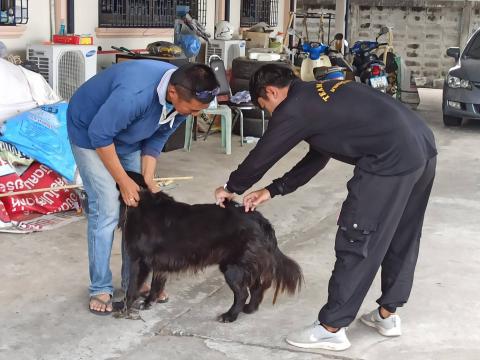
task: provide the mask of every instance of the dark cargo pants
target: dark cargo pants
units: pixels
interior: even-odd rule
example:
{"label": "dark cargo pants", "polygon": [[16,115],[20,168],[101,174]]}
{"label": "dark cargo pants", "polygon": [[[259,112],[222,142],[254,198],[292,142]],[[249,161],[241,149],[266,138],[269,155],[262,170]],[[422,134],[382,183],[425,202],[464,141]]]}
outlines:
{"label": "dark cargo pants", "polygon": [[335,242],[336,261],[328,287],[328,301],[319,312],[318,320],[324,324],[335,327],[346,327],[353,321],[381,265],[381,297],[377,300],[378,304],[392,310],[406,303],[411,291],[425,212],[435,175],[436,158],[432,158],[421,168],[409,174],[401,176],[377,176],[355,167],[353,178],[347,183],[348,195],[343,205],[338,222],[339,226]]}

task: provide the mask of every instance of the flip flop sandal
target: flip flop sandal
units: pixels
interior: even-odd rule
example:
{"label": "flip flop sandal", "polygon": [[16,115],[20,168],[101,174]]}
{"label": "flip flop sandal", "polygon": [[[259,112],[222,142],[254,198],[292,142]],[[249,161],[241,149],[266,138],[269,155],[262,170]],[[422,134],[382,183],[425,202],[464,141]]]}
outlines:
{"label": "flip flop sandal", "polygon": [[103,311],[95,310],[90,308],[90,302],[93,300],[106,306],[107,307],[112,304],[112,299],[111,295],[109,301],[105,301],[101,300],[98,296],[92,296],[90,297],[89,308],[90,312],[96,315],[102,316],[106,316],[111,314],[112,312],[112,310],[107,310]]}

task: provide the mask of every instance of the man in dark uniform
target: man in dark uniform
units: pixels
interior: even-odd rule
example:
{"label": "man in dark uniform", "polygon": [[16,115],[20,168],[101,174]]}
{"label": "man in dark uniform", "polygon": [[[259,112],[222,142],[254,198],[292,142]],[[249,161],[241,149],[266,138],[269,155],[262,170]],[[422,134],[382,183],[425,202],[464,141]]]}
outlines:
{"label": "man in dark uniform", "polygon": [[347,184],[348,195],[342,206],[335,243],[336,261],[328,289],[328,301],[322,308],[315,323],[287,336],[287,342],[298,347],[343,350],[351,346],[344,330],[353,321],[380,266],[382,295],[377,301],[380,307],[361,317],[362,322],[377,329],[384,336],[397,336],[401,334],[400,319],[395,310],[407,302],[411,290],[425,211],[434,179],[437,153],[433,134],[418,115],[393,98],[362,84],[349,81],[304,82],[297,79],[290,68],[269,64],[259,69],[250,80],[250,91],[253,101],[272,114],[268,129],[253,150],[231,175],[225,186],[217,189],[215,195],[219,205],[236,194],[241,194],[253,185],[281,158],[303,140],[310,144],[310,149],[304,158],[288,172],[265,188],[248,194],[243,199],[246,212],[277,195],[287,195],[306,183],[322,169],[331,158],[354,165],[354,175]]}

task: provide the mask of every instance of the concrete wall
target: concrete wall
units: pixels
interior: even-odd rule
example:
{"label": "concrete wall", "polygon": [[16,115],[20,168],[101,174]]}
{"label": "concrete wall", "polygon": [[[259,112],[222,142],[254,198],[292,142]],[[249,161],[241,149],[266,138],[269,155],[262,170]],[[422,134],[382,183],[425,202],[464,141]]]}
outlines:
{"label": "concrete wall", "polygon": [[[453,59],[446,56],[445,52],[448,47],[455,46],[463,46],[468,37],[480,26],[480,1],[447,1],[383,0],[370,1],[362,0],[351,0],[350,6],[347,39],[351,45],[358,40],[374,39],[379,30],[383,26],[394,26],[394,45],[396,52],[404,58],[407,64],[412,70],[420,86],[439,86],[448,70],[454,63]],[[305,0],[305,7],[313,11],[334,12],[335,6],[335,1],[317,1]],[[309,20],[309,35],[315,39],[315,35],[318,31],[318,20]],[[301,32],[302,24],[301,19],[296,21],[297,30]]]}

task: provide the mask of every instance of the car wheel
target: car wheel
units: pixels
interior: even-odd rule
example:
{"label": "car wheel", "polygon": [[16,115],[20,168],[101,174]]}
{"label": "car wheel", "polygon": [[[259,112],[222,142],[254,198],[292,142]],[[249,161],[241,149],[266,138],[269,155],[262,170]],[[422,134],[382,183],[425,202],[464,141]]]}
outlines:
{"label": "car wheel", "polygon": [[446,115],[443,115],[443,121],[445,126],[460,126],[462,122],[462,118],[455,117]]}

